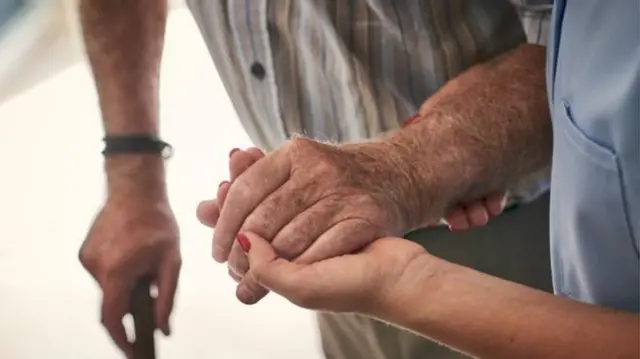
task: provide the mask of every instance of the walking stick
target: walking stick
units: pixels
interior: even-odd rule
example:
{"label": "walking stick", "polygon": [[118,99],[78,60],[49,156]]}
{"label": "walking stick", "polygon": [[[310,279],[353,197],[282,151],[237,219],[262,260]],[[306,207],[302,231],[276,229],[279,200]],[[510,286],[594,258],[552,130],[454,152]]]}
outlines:
{"label": "walking stick", "polygon": [[154,334],[155,330],[155,323],[153,307],[153,299],[150,293],[151,280],[144,279],[138,282],[133,292],[132,304],[132,308],[131,312],[133,317],[135,329],[135,338],[134,349],[135,359],[156,359]]}

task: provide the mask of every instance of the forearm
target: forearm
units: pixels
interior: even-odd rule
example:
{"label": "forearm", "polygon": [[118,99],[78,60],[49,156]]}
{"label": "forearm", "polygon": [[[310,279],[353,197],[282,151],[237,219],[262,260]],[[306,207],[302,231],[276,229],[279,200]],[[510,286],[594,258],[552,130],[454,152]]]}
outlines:
{"label": "forearm", "polygon": [[[145,134],[155,135],[159,132],[158,105],[159,93],[158,83],[167,14],[166,0],[80,0],[80,16],[87,54],[93,73],[98,94],[105,132],[108,135]],[[147,155],[110,157],[105,161],[109,189],[134,186],[147,191],[164,192],[164,167],[161,156]]]}
{"label": "forearm", "polygon": [[542,359],[567,358],[638,358],[640,351],[640,317],[636,314],[621,312],[569,300],[483,274],[479,272],[444,261],[425,254],[422,259],[418,259],[405,276],[411,278],[412,287],[396,295],[405,296],[405,300],[395,302],[381,315],[381,319],[392,322],[478,358],[538,358]]}
{"label": "forearm", "polygon": [[476,199],[490,192],[507,189],[526,176],[549,165],[552,146],[551,126],[545,87],[545,51],[543,47],[532,45],[523,45],[513,51],[482,65],[475,66],[447,84],[420,109],[422,118],[387,139],[403,163],[399,165],[411,180],[410,189],[405,198],[413,199],[409,206],[409,216],[419,216],[411,221],[414,226],[422,225],[427,220],[439,217],[450,206],[461,201]]}

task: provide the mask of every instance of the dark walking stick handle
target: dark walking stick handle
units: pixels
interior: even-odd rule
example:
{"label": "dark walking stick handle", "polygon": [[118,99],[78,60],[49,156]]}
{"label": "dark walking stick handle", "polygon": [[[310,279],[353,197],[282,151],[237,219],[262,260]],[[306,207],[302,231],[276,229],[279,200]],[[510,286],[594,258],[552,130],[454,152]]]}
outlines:
{"label": "dark walking stick handle", "polygon": [[155,330],[155,323],[153,305],[153,299],[150,294],[151,280],[144,279],[139,281],[134,289],[132,297],[132,308],[131,312],[133,317],[135,329],[135,338],[134,349],[135,359],[156,359],[154,334]]}

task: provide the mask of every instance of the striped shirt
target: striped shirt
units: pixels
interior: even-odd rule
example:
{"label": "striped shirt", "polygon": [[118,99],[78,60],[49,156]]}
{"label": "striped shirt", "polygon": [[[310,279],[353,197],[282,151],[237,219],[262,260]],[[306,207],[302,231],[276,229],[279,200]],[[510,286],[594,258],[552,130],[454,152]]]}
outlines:
{"label": "striped shirt", "polygon": [[[552,0],[235,0],[188,0],[189,6],[199,27],[225,87],[244,127],[255,144],[267,150],[276,149],[294,133],[301,133],[319,140],[353,141],[375,137],[401,127],[403,120],[417,111],[424,101],[445,83],[470,67],[511,49],[525,41],[544,45]],[[515,191],[529,198],[547,188],[548,178],[546,174],[524,183],[526,189]]]}

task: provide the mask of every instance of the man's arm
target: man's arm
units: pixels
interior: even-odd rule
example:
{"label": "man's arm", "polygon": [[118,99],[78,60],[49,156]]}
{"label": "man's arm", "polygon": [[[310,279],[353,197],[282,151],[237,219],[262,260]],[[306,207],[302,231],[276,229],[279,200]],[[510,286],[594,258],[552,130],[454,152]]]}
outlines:
{"label": "man's arm", "polygon": [[[157,134],[159,130],[158,118],[159,96],[158,82],[167,16],[167,0],[80,0],[80,16],[87,53],[93,73],[99,97],[105,133],[109,135],[144,134]],[[164,168],[161,156],[118,156],[118,158],[108,158],[106,162],[107,176],[110,190],[117,187],[131,185],[160,193],[164,192]]]}
{"label": "man's arm", "polygon": [[[169,319],[173,306],[181,264],[178,227],[167,198],[164,162],[161,154],[116,154],[105,156],[108,197],[93,224],[80,250],[80,261],[99,284],[103,292],[101,314],[102,323],[121,350],[131,359],[134,354],[122,323],[123,317],[130,311],[133,288],[144,279],[149,279],[157,286],[158,294],[154,302],[155,325],[167,336],[170,332]],[[80,16],[88,57],[92,68],[99,97],[104,127],[106,135],[156,135],[159,129],[158,118],[158,79],[167,15],[167,0],[80,0]]]}
{"label": "man's arm", "polygon": [[403,197],[409,200],[407,217],[413,226],[423,225],[426,220],[438,217],[454,204],[479,198],[489,193],[509,188],[528,175],[549,165],[552,147],[551,125],[546,94],[545,71],[545,47],[525,44],[487,63],[476,66],[451,81],[421,107],[421,118],[384,141],[393,146],[389,156],[404,173],[400,178],[410,178],[408,182],[399,187],[407,192]]}
{"label": "man's arm", "polygon": [[393,298],[404,298],[400,301],[395,300],[380,317],[477,358],[507,359],[514,358],[546,358],[550,359],[601,358],[636,359],[640,354],[640,316],[633,314],[573,301],[484,274],[474,270],[444,261],[426,254],[411,263],[399,283],[411,283],[395,293]]}

